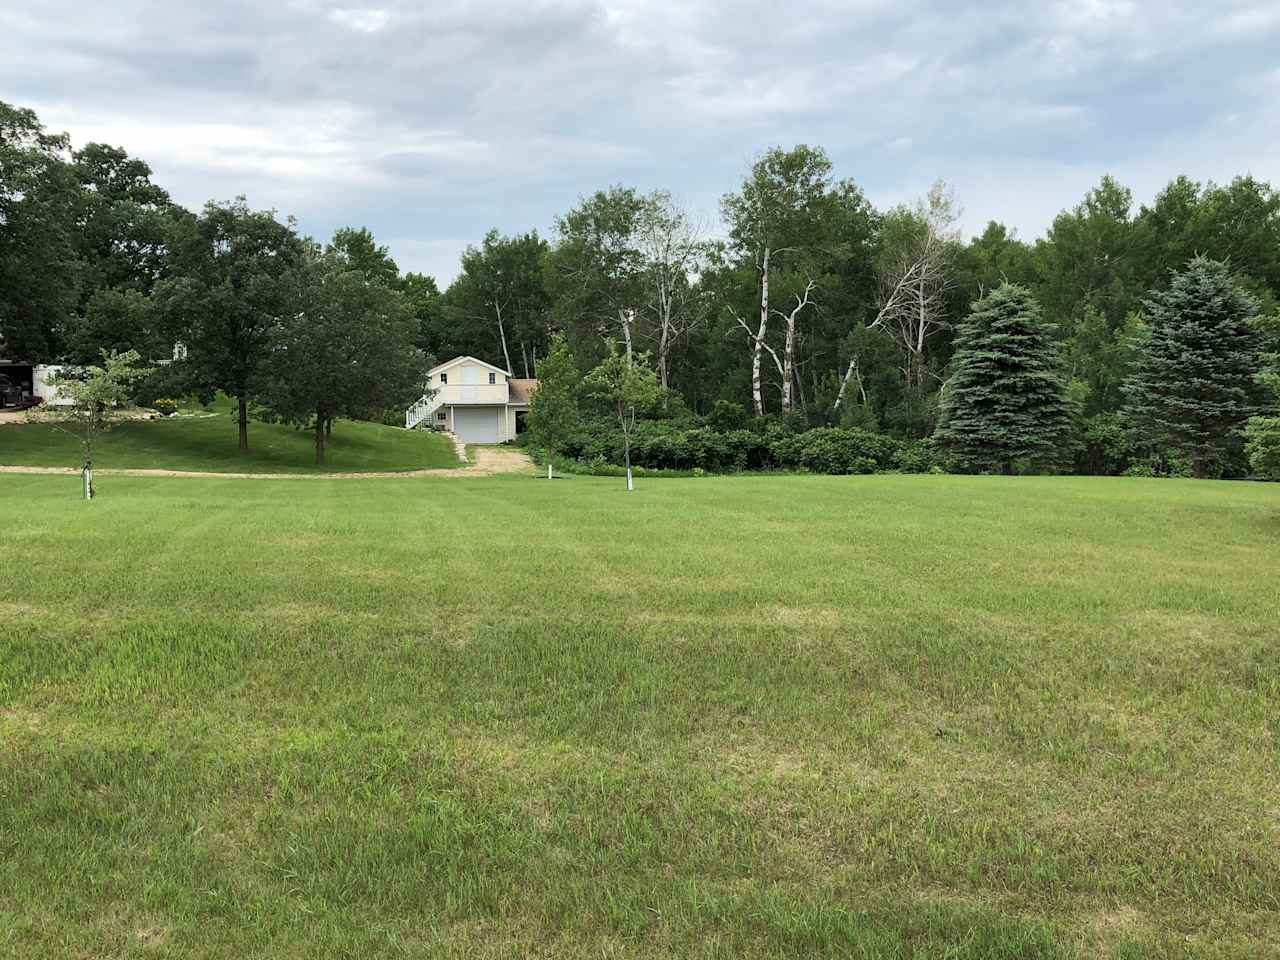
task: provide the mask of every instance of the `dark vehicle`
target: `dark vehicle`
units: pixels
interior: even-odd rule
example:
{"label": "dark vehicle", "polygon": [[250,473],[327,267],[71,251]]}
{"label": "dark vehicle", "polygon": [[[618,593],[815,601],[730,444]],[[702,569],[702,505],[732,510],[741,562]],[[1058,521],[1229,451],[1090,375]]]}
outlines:
{"label": "dark vehicle", "polygon": [[23,391],[21,385],[5,374],[0,374],[0,408],[23,406]]}

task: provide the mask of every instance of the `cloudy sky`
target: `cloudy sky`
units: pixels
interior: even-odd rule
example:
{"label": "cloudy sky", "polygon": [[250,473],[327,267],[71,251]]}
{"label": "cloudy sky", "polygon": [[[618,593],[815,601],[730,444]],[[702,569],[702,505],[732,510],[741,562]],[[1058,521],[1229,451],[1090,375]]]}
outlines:
{"label": "cloudy sky", "polygon": [[245,193],[253,205],[296,214],[304,231],[323,238],[342,225],[368,225],[405,268],[453,277],[461,248],[491,228],[544,230],[582,194],[613,183],[667,188],[708,219],[757,153],[771,145],[820,144],[830,152],[838,176],[854,177],[878,205],[912,199],[940,176],[955,186],[970,231],[997,217],[1031,239],[1106,172],[1121,177],[1145,201],[1177,172],[1222,181],[1245,172],[1280,183],[1280,0],[991,2],[904,0],[684,3],[643,0],[497,0],[493,2],[320,0],[6,0],[0,7],[0,99],[35,108],[49,127],[70,132],[76,144],[106,140],[146,159],[177,200],[191,207]]}

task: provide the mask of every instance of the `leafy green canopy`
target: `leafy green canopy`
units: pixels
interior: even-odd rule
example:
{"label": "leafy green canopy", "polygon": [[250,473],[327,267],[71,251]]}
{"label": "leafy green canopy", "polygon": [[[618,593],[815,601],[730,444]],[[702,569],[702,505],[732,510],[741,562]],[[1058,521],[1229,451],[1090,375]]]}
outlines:
{"label": "leafy green canopy", "polygon": [[579,420],[578,398],[581,388],[581,378],[566,335],[560,332],[552,339],[550,353],[538,364],[539,384],[530,402],[529,429],[535,441],[546,450],[550,462],[551,455],[560,451],[564,443],[577,427]]}
{"label": "leafy green canopy", "polygon": [[1190,460],[1195,476],[1217,476],[1241,450],[1241,431],[1249,417],[1258,411],[1254,375],[1257,369],[1258,336],[1250,321],[1257,311],[1257,302],[1232,279],[1226,264],[1199,256],[1173,278],[1167,290],[1153,293],[1144,306],[1150,329],[1149,341],[1134,373],[1126,385],[1131,419],[1142,433]]}
{"label": "leafy green canopy", "polygon": [[1070,424],[1070,406],[1052,335],[1052,326],[1042,320],[1039,304],[1025,287],[1005,283],[973,305],[969,318],[959,327],[952,378],[943,393],[942,420],[936,435],[959,470],[1011,473],[1020,466],[1039,466],[1053,461]]}
{"label": "leafy green canopy", "polygon": [[299,426],[315,425],[316,464],[324,464],[327,432],[337,418],[377,419],[389,408],[404,407],[421,393],[427,364],[414,343],[418,330],[409,302],[399,290],[349,256],[336,244],[322,253],[312,249],[307,260],[293,275],[294,291],[290,299],[299,308],[281,318],[272,331],[269,360],[260,396],[261,403],[273,416]]}

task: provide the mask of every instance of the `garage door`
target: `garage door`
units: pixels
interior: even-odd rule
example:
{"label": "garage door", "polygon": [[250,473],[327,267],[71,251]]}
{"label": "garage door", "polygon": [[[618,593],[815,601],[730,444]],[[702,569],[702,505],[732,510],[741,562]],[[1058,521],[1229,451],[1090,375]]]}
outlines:
{"label": "garage door", "polygon": [[464,443],[498,443],[498,409],[493,407],[479,408],[470,408],[454,407],[454,432]]}

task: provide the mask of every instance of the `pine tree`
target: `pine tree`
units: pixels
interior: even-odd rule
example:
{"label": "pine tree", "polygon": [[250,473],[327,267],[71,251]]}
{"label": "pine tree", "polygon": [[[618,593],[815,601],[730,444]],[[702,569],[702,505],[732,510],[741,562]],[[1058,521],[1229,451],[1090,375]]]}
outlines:
{"label": "pine tree", "polygon": [[1198,256],[1173,278],[1167,290],[1153,293],[1144,305],[1151,335],[1135,372],[1126,385],[1129,416],[1140,434],[1189,459],[1195,477],[1218,476],[1233,457],[1239,457],[1242,427],[1257,408],[1253,375],[1257,369],[1257,334],[1249,322],[1257,311],[1257,303],[1233,281],[1226,264]]}
{"label": "pine tree", "polygon": [[941,422],[936,435],[955,467],[964,471],[1013,473],[1017,466],[1049,464],[1055,459],[1069,425],[1071,411],[1050,325],[1043,321],[1038,303],[1026,288],[1006,283],[973,304],[969,317],[958,328],[952,375],[942,394]]}

